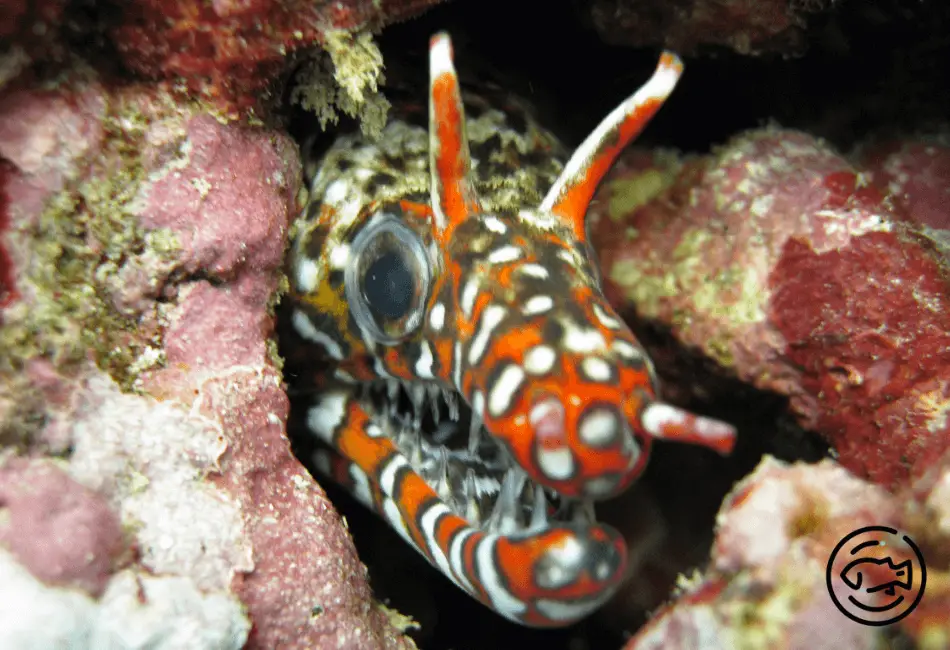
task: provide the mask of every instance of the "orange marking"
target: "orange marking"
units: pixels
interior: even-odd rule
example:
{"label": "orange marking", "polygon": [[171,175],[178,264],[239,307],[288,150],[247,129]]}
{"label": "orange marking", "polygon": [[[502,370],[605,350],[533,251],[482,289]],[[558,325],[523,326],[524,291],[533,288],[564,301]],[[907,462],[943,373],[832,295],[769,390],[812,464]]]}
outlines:
{"label": "orange marking", "polygon": [[457,80],[452,74],[446,72],[439,75],[432,83],[432,94],[435,113],[438,148],[436,159],[437,176],[442,187],[440,194],[442,211],[450,223],[458,224],[471,214],[478,211],[478,205],[468,179],[469,165],[468,147],[464,133],[464,123]]}
{"label": "orange marking", "polygon": [[590,201],[600,182],[609,170],[619,153],[640,133],[662,104],[660,100],[650,99],[639,106],[624,119],[616,130],[616,138],[613,144],[603,144],[588,162],[581,178],[566,186],[557,201],[552,208],[553,212],[568,219],[573,226],[574,234],[580,242],[586,239],[585,218]]}

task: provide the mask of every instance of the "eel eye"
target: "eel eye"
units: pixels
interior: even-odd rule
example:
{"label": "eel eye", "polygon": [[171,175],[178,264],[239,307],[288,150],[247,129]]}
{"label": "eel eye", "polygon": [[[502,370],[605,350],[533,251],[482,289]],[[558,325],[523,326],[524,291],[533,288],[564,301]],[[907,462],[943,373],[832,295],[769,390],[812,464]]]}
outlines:
{"label": "eel eye", "polygon": [[421,324],[429,288],[431,271],[423,243],[416,233],[395,217],[385,216],[364,228],[354,239],[351,250],[351,263],[346,267],[344,275],[346,297],[357,324],[377,341],[386,344],[394,344],[412,333]]}

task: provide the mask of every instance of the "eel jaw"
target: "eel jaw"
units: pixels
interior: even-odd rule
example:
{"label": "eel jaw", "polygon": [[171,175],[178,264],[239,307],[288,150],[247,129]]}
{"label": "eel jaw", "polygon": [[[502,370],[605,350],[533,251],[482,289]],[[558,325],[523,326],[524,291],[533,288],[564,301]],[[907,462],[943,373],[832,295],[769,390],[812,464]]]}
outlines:
{"label": "eel jaw", "polygon": [[[433,430],[427,429],[434,403],[454,425],[463,425],[466,413],[459,395],[425,383],[375,380],[363,383],[331,386],[319,392],[306,417],[310,430],[329,447],[316,450],[314,459],[317,470],[350,487],[353,496],[384,517],[404,539],[461,589],[508,620],[530,627],[549,628],[570,625],[602,606],[622,585],[627,565],[627,547],[620,533],[594,521],[590,502],[563,500],[553,508],[558,497],[530,483],[523,470],[502,454],[500,445],[480,429],[477,457],[467,452],[467,432],[452,431],[466,439],[455,447],[458,453],[447,453],[453,448],[431,439]],[[464,499],[464,492],[469,468],[475,469],[475,499]],[[362,432],[346,426],[348,414],[357,414]],[[477,506],[477,524],[466,517],[471,514]],[[464,468],[462,486],[457,485]],[[465,463],[475,459],[474,467]]]}
{"label": "eel jaw", "polygon": [[553,525],[589,526],[595,524],[593,499],[567,498],[553,489],[532,481],[508,450],[493,437],[459,393],[436,382],[408,381],[391,379],[367,382],[359,385],[357,397],[417,474],[433,489],[447,506],[473,526],[489,532],[505,535],[537,533]]}

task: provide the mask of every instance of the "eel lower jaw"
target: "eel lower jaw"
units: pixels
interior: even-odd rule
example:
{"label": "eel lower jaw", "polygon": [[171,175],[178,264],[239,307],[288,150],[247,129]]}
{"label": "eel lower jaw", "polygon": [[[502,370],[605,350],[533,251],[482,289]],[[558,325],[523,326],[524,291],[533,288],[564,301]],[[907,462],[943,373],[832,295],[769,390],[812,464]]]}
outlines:
{"label": "eel lower jaw", "polygon": [[587,527],[595,525],[594,502],[588,499],[569,498],[531,480],[525,471],[490,434],[459,393],[433,382],[409,381],[390,379],[359,384],[358,397],[375,422],[395,445],[411,467],[438,495],[445,505],[472,525],[485,531],[508,536],[531,535],[554,526]]}

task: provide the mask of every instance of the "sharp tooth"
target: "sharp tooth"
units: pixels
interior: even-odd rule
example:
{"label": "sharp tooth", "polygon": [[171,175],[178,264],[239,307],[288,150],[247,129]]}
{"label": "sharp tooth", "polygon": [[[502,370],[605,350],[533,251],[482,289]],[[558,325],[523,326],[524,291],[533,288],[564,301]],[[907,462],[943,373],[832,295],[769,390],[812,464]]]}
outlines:
{"label": "sharp tooth", "polygon": [[548,522],[547,511],[547,501],[544,492],[544,488],[540,485],[536,484],[534,488],[534,500],[529,528],[534,529],[540,529],[546,527]]}
{"label": "sharp tooth", "polygon": [[436,471],[437,476],[436,485],[436,490],[440,497],[449,505],[454,508],[454,500],[448,476],[448,454],[445,447],[441,447],[439,453]]}
{"label": "sharp tooth", "polygon": [[473,468],[469,467],[466,472],[462,487],[462,494],[468,499],[474,499],[477,497],[476,478],[475,471]]}
{"label": "sharp tooth", "polygon": [[480,446],[481,440],[482,423],[479,417],[472,412],[469,436],[468,451],[472,456],[476,455]]}
{"label": "sharp tooth", "polygon": [[414,444],[410,452],[410,463],[418,472],[423,466],[423,458],[421,440],[416,440],[418,444]]}
{"label": "sharp tooth", "polygon": [[417,428],[421,425],[422,413],[425,404],[426,394],[426,390],[425,385],[416,383],[411,385],[409,391],[410,397],[413,407],[413,425]]}
{"label": "sharp tooth", "polygon": [[399,396],[400,384],[398,380],[388,380],[386,383],[386,387],[388,398],[389,404],[394,406],[397,402]]}
{"label": "sharp tooth", "polygon": [[437,461],[437,472],[440,481],[447,480],[448,464],[448,451],[444,446],[439,448],[439,453]]}
{"label": "sharp tooth", "polygon": [[520,496],[528,476],[519,468],[510,468],[505,476],[501,488],[491,515],[488,521],[488,526],[502,534],[514,533],[521,525],[521,519]]}
{"label": "sharp tooth", "polygon": [[435,384],[430,384],[426,386],[429,399],[431,412],[436,426],[441,422],[441,413],[440,404],[443,392],[439,386]]}
{"label": "sharp tooth", "polygon": [[462,494],[466,503],[465,518],[472,524],[477,526],[481,524],[481,515],[476,480],[475,470],[470,467],[466,472],[462,487]]}
{"label": "sharp tooth", "polygon": [[443,398],[447,405],[448,405],[449,419],[454,422],[458,421],[460,417],[458,395],[454,391],[448,390],[443,390]]}
{"label": "sharp tooth", "polygon": [[420,448],[420,442],[418,432],[412,428],[404,425],[400,430],[398,441],[399,446],[406,452],[413,453],[416,449]]}
{"label": "sharp tooth", "polygon": [[575,503],[573,509],[572,518],[575,523],[588,525],[593,524],[596,519],[593,502],[589,500],[583,500]]}

